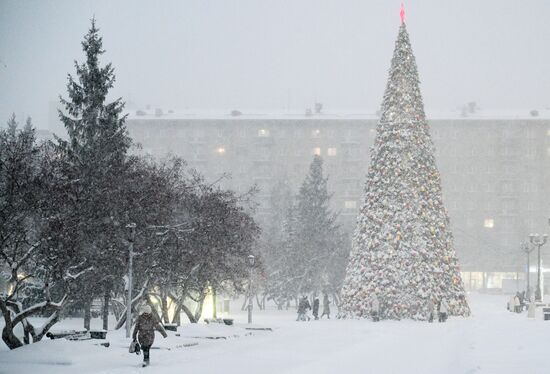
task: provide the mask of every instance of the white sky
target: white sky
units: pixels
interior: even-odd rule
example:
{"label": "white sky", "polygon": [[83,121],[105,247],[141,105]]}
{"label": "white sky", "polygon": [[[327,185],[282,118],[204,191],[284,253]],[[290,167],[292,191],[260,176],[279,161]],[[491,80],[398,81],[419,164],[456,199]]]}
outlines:
{"label": "white sky", "polygon": [[[76,1],[67,0],[49,1],[0,0],[0,122],[4,123],[12,111],[21,116],[32,116],[37,127],[47,128],[48,104],[65,92],[66,74],[74,73],[73,60],[83,61],[80,43],[89,26],[89,19],[95,14],[104,39],[105,54],[103,61],[112,61],[116,69],[117,80],[114,94],[140,106],[182,109],[191,108],[227,111],[234,109],[263,111],[292,109],[301,113],[317,99],[325,104],[326,111],[376,111],[380,105],[399,23],[400,0],[294,0]],[[496,110],[550,108],[550,0],[413,0],[405,2],[409,31],[417,59],[427,112],[453,110],[468,101],[477,101],[481,107]]]}

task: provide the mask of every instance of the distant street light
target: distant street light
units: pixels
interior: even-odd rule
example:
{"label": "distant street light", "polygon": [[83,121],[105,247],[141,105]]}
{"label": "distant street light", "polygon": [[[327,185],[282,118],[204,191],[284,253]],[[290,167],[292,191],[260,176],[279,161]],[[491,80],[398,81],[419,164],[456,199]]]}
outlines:
{"label": "distant street light", "polygon": [[125,227],[130,229],[131,231],[129,242],[129,256],[128,279],[128,290],[126,310],[126,338],[130,338],[131,327],[132,315],[132,287],[133,289],[132,283],[133,261],[133,255],[134,257],[133,248],[135,236],[136,223],[130,223]]}
{"label": "distant street light", "polygon": [[540,249],[547,241],[547,235],[540,236],[539,234],[530,234],[529,236],[531,244],[535,245],[537,248],[537,254],[538,258],[537,265],[537,287],[535,293],[535,301],[538,302],[542,301],[541,280],[541,256]]}
{"label": "distant street light", "polygon": [[530,272],[530,254],[533,250],[534,248],[529,245],[528,243],[524,242],[521,245],[522,251],[526,253],[527,257],[527,261],[526,280],[526,292],[527,300],[531,301]]}
{"label": "distant street light", "polygon": [[249,273],[249,277],[248,302],[248,323],[251,324],[252,322],[252,310],[253,306],[252,297],[252,270],[255,262],[255,258],[253,255],[249,255],[248,258],[248,262],[250,266]]}

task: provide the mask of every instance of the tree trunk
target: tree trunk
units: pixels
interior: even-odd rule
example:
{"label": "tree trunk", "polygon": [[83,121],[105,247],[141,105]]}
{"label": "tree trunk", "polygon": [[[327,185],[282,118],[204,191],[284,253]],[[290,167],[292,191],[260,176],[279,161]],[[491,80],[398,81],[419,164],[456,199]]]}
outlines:
{"label": "tree trunk", "polygon": [[178,325],[176,326],[180,326],[181,324],[181,306],[180,308],[179,306],[175,308],[175,311],[172,319],[172,323]]}
{"label": "tree trunk", "polygon": [[[184,301],[184,296],[182,296],[177,302],[174,310],[174,314],[172,318],[172,322],[173,324],[177,324],[177,326],[181,326],[181,314],[182,308]],[[176,300],[174,295],[172,295],[172,299]]]}
{"label": "tree trunk", "polygon": [[176,304],[173,317],[172,318],[172,323],[176,323],[179,327],[181,324],[181,317],[182,307],[184,304],[185,300],[187,297],[187,287],[183,286],[185,287],[182,287],[181,293],[179,297],[175,294],[171,292],[169,294],[172,299]]}
{"label": "tree trunk", "polygon": [[212,287],[212,296],[213,310],[213,314],[212,318],[216,319],[217,317],[217,298],[216,291],[214,287]]}
{"label": "tree trunk", "polygon": [[[53,325],[58,321],[60,312],[67,300],[67,294],[60,301],[59,305],[54,306],[55,310],[38,331],[41,332],[37,335],[34,327],[24,316],[27,312],[29,316],[34,313],[39,314],[44,312],[47,308],[51,308],[50,301],[48,301],[43,305],[37,304],[25,311],[21,311],[18,304],[12,303],[10,307],[0,300],[0,309],[4,318],[5,325],[2,331],[2,339],[11,350],[23,346],[23,344],[13,331],[17,324],[21,323],[24,329],[25,336],[25,344],[31,344],[30,337],[32,337],[32,343],[35,343],[41,340]],[[11,316],[13,312],[17,314],[21,313],[23,314],[12,320]],[[9,308],[13,308],[11,312]]]}
{"label": "tree trunk", "polygon": [[11,323],[5,325],[2,331],[2,339],[11,351],[12,350],[20,347],[24,345],[23,344],[16,336],[13,332],[13,327]]}
{"label": "tree trunk", "polygon": [[89,330],[90,330],[91,318],[91,307],[92,301],[90,300],[88,301],[86,301],[84,307],[84,329]]}
{"label": "tree trunk", "polygon": [[[259,310],[263,310],[265,309],[264,300],[260,300],[259,296],[257,293],[255,296],[256,302],[258,306]],[[265,296],[264,297],[265,299]]]}
{"label": "tree trunk", "polygon": [[[133,299],[131,303],[131,309],[133,310],[136,304],[140,302],[145,296],[146,298],[146,289],[147,291],[148,280],[146,280],[143,286],[139,292]],[[115,330],[117,330],[124,326],[126,319],[126,308],[124,305],[120,319],[117,322],[115,326]]]}
{"label": "tree trunk", "polygon": [[149,295],[146,299],[147,304],[151,307],[152,313],[155,319],[158,321],[162,322],[161,317],[158,313],[157,309],[153,303],[152,302],[150,298],[150,296]]}
{"label": "tree trunk", "polygon": [[338,314],[340,310],[340,301],[338,295],[338,294],[333,292],[332,295],[333,299],[333,303],[336,307],[337,309]]}
{"label": "tree trunk", "polygon": [[117,320],[118,321],[120,319],[125,308],[124,304],[115,298],[112,298],[110,304],[112,305],[110,305],[114,315],[116,321]]}
{"label": "tree trunk", "polygon": [[186,307],[188,306],[182,305],[181,308],[184,313],[185,313],[188,318],[191,324],[192,323],[196,323],[198,322],[195,318],[195,317],[191,311]]}
{"label": "tree trunk", "polygon": [[102,314],[103,324],[103,330],[107,331],[108,329],[108,320],[109,312],[110,294],[110,290],[106,289],[104,293],[103,306]]}
{"label": "tree trunk", "polygon": [[31,344],[30,343],[30,332],[27,326],[23,325],[24,327],[24,332],[23,341],[25,345]]}
{"label": "tree trunk", "polygon": [[165,324],[170,322],[168,311],[168,300],[167,293],[164,288],[163,288],[160,293],[160,301],[162,318]]}
{"label": "tree trunk", "polygon": [[204,306],[204,301],[206,296],[206,292],[203,292],[200,296],[197,307],[194,314],[196,322],[197,321],[199,321],[202,314],[203,304]]}

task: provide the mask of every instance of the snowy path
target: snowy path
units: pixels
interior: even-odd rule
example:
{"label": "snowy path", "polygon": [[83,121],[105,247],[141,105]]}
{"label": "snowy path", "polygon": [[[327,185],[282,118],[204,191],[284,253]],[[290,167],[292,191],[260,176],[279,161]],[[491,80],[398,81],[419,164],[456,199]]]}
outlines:
{"label": "snowy path", "polygon": [[[506,296],[473,295],[471,302],[475,315],[468,319],[453,318],[446,324],[432,324],[407,321],[401,322],[387,321],[376,323],[365,321],[330,321],[294,322],[295,313],[271,311],[256,314],[258,324],[273,327],[274,332],[256,332],[251,336],[241,325],[233,327],[200,325],[186,326],[180,329],[181,337],[171,336],[165,340],[158,336],[156,342],[165,349],[152,350],[152,365],[145,371],[159,373],[296,373],[500,373],[550,373],[549,349],[545,345],[550,343],[550,322],[527,319],[525,314],[518,315],[507,312],[504,307]],[[113,373],[139,373],[144,370],[139,365],[140,357],[127,353],[127,343],[122,332],[109,332],[110,348],[94,346],[88,342],[48,341],[10,352],[0,351],[0,373]],[[211,335],[239,335],[225,340],[207,340],[199,337]],[[180,347],[191,342],[198,342],[198,346]],[[237,320],[245,321],[245,316],[238,314]]]}

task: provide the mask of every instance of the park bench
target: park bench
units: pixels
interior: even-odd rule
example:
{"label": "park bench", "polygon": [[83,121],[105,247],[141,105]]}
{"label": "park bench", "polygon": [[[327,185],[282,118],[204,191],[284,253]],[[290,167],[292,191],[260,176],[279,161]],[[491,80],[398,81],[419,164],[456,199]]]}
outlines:
{"label": "park bench", "polygon": [[105,339],[106,337],[107,331],[105,330],[64,330],[66,331],[48,332],[45,336],[51,339],[56,339],[65,338],[69,340],[78,340],[101,339]]}
{"label": "park bench", "polygon": [[228,325],[233,325],[233,319],[225,318],[205,318],[204,320],[206,324],[215,323],[224,324],[230,326]]}
{"label": "park bench", "polygon": [[178,327],[178,325],[176,324],[164,324],[164,329],[168,331],[172,331],[176,332]]}

